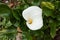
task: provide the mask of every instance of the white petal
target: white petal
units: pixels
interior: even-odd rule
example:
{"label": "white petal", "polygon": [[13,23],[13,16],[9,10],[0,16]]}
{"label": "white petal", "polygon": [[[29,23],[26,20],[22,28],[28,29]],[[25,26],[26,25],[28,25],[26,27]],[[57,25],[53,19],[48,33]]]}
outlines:
{"label": "white petal", "polygon": [[36,17],[37,18],[42,16],[42,9],[38,8],[40,7],[34,6],[32,6],[28,8],[23,11],[22,15],[26,21],[27,19],[28,21],[29,17],[33,19]]}
{"label": "white petal", "polygon": [[26,21],[30,18],[33,20],[32,24],[29,24],[27,21],[26,23],[27,27],[32,30],[36,30],[40,29],[43,25],[42,13],[42,9],[36,6],[32,6],[28,8],[23,11],[22,15],[23,17]]}
{"label": "white petal", "polygon": [[33,23],[31,24],[30,25],[27,21],[26,23],[28,28],[32,30],[36,30],[41,29],[42,25],[43,27],[43,22],[42,18],[37,19],[33,20]]}

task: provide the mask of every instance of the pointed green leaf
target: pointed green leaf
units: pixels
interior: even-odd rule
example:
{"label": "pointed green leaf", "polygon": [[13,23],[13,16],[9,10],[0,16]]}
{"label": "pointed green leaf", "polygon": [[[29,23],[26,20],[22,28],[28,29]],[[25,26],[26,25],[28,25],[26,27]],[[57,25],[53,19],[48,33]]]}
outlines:
{"label": "pointed green leaf", "polygon": [[52,20],[50,20],[50,34],[52,38],[54,38],[56,34],[56,22],[55,22]]}

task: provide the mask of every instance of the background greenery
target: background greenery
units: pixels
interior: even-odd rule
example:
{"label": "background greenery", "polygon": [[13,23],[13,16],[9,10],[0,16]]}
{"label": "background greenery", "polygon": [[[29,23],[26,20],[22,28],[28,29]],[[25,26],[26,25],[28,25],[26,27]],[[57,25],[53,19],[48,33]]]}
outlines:
{"label": "background greenery", "polygon": [[[9,7],[9,5],[8,7],[9,3],[3,3],[2,0],[0,2],[0,40],[16,40],[17,31],[17,27],[20,27],[22,31],[22,36],[23,38],[21,39],[26,40],[53,40],[57,33],[56,33],[60,28],[60,1],[58,0],[17,0],[19,1],[14,0],[14,3],[18,4],[13,6],[14,7]],[[25,23],[25,21],[22,16],[22,11],[27,8],[31,6],[39,6],[43,11],[43,16],[44,26],[39,30],[33,31],[28,29]],[[10,1],[11,0],[9,0],[9,1]],[[18,2],[20,3],[17,3]]]}

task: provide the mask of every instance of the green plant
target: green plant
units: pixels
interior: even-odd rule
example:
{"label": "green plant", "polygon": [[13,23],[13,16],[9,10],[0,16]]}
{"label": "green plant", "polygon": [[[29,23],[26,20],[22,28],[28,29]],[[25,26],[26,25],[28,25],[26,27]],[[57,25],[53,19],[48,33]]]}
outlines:
{"label": "green plant", "polygon": [[[56,34],[56,32],[57,30],[55,29],[59,29],[60,25],[60,4],[59,6],[60,2],[60,1],[56,0],[20,0],[20,2],[19,0],[20,4],[16,5],[12,8],[8,7],[7,4],[1,3],[0,4],[0,40],[10,40],[8,39],[12,40],[16,40],[15,39],[17,33],[17,29],[16,31],[17,27],[20,27],[23,32],[22,31],[23,39],[24,40],[53,40]],[[33,31],[28,29],[25,23],[25,21],[23,17],[22,16],[22,11],[28,7],[33,6],[31,5],[35,6],[39,6],[43,11],[43,16],[44,26],[39,30]]]}

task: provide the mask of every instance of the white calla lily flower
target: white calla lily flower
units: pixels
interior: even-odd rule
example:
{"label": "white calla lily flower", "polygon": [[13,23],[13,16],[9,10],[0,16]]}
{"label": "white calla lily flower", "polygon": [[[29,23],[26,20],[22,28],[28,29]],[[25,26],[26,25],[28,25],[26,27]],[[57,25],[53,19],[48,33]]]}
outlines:
{"label": "white calla lily flower", "polygon": [[23,18],[27,21],[26,24],[28,28],[32,30],[36,30],[40,29],[43,25],[42,13],[42,9],[37,6],[32,6],[24,10],[22,14]]}

